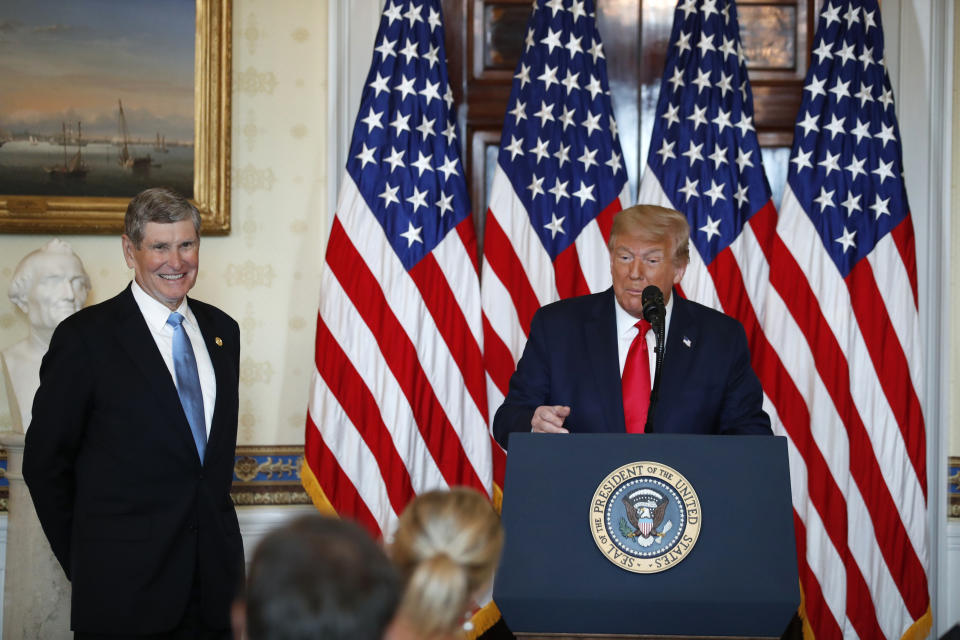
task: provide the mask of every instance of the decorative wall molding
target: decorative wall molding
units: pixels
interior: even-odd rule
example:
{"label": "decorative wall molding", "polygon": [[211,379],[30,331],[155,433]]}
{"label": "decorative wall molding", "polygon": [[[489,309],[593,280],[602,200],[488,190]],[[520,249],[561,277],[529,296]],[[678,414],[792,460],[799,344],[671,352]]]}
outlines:
{"label": "decorative wall molding", "polygon": [[[9,487],[9,482],[6,476],[6,471],[8,467],[7,452],[4,448],[0,448],[0,513],[5,514],[8,509]],[[5,546],[6,534],[6,516],[3,515],[4,528],[3,529],[3,541]],[[2,598],[2,590],[0,590],[0,598]],[[0,625],[2,625],[2,617],[0,617]]]}
{"label": "decorative wall molding", "polygon": [[947,515],[949,520],[960,523],[960,456],[949,456],[947,472],[947,494],[948,498],[947,507]]}
{"label": "decorative wall molding", "polygon": [[[271,446],[239,446],[236,450],[233,482],[231,496],[236,506],[250,506],[261,505],[276,506],[313,504],[300,483],[300,467],[303,456],[303,445],[275,445]],[[9,482],[4,476],[7,466],[7,452],[0,447],[0,514],[6,514],[9,492]],[[2,534],[5,540],[5,527]]]}
{"label": "decorative wall molding", "polygon": [[271,446],[238,446],[236,452],[231,496],[236,506],[269,506],[312,505],[311,501],[300,483],[300,467],[303,456],[303,445],[273,445]]}

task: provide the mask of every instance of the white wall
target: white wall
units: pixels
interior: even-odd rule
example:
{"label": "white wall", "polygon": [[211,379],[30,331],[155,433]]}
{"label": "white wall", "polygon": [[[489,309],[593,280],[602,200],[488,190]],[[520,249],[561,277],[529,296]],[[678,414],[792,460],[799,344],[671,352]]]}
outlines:
{"label": "white wall", "polygon": [[[945,3],[953,10],[952,55],[952,65],[946,64],[945,73],[952,73],[952,116],[946,119],[952,128],[950,195],[949,212],[944,216],[949,230],[945,230],[944,237],[948,239],[950,248],[949,266],[944,269],[949,278],[948,301],[949,333],[943,351],[949,354],[950,368],[947,387],[944,392],[950,403],[948,420],[943,421],[949,428],[948,446],[946,452],[953,456],[960,456],[960,379],[960,8],[954,3]],[[941,610],[942,624],[937,625],[941,633],[953,624],[960,622],[960,519],[948,523],[945,528],[943,575],[939,583],[941,600],[944,604]]]}

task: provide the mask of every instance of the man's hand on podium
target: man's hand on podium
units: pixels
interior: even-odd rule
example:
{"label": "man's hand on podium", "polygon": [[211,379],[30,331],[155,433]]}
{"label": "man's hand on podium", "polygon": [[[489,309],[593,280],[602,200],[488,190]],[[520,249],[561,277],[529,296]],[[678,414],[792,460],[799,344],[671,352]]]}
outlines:
{"label": "man's hand on podium", "polygon": [[532,432],[539,433],[569,433],[568,429],[564,428],[563,424],[567,416],[569,416],[571,410],[569,406],[557,405],[551,406],[540,406],[535,409],[531,422],[532,428]]}

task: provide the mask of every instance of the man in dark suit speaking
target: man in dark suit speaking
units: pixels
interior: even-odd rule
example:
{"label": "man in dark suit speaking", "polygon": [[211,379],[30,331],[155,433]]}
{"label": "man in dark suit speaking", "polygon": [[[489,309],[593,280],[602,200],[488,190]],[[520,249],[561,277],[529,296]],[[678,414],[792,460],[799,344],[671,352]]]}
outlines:
{"label": "man in dark suit speaking", "polygon": [[25,447],[23,469],[42,527],[72,586],[72,626],[78,638],[230,638],[229,609],[243,579],[243,551],[237,518],[230,496],[238,413],[239,329],[237,323],[222,311],[186,296],[196,281],[198,269],[200,214],[188,200],[167,189],[148,189],[134,198],[127,207],[122,245],[125,261],[135,272],[134,281],[118,296],[76,313],[57,327],[43,362]]}
{"label": "man in dark suit speaking", "polygon": [[[670,293],[681,280],[689,260],[689,225],[682,213],[651,205],[638,205],[622,211],[615,217],[609,242],[613,287],[603,292],[559,301],[539,308],[532,321],[528,340],[511,381],[506,399],[495,415],[493,429],[496,439],[506,448],[509,434],[516,431],[552,433],[585,432],[623,432],[771,434],[769,418],[762,408],[762,388],[752,369],[745,333],[738,321],[714,310]],[[645,429],[655,365],[656,337],[643,317],[642,291],[652,284],[661,290],[665,304],[665,343],[659,393],[651,425]]]}

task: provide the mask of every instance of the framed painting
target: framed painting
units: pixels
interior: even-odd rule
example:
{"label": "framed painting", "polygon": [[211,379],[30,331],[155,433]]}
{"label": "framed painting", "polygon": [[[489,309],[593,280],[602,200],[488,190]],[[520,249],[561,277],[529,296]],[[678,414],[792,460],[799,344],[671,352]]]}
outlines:
{"label": "framed painting", "polygon": [[120,0],[13,0],[0,6],[0,233],[114,234],[122,231],[124,211],[131,197],[148,187],[168,186],[191,198],[201,212],[204,234],[228,234],[230,225],[231,83],[232,0],[164,0],[143,3]]}

